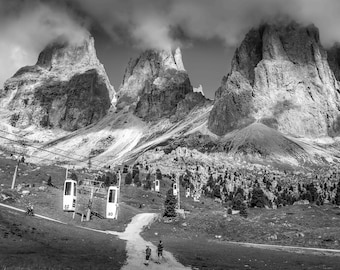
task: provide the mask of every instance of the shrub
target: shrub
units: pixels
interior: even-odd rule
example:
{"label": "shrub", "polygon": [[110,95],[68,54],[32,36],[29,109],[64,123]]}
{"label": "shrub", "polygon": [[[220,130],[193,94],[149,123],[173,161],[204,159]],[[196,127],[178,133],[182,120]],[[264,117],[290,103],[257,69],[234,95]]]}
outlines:
{"label": "shrub", "polygon": [[214,179],[212,175],[210,175],[208,180],[206,186],[211,188],[212,189],[215,184],[215,183]]}
{"label": "shrub", "polygon": [[78,181],[78,179],[77,175],[73,172],[72,171],[70,178],[73,180]]}
{"label": "shrub", "polygon": [[20,116],[20,114],[12,114],[10,118],[10,122],[11,126],[15,127],[18,120],[19,120]]}
{"label": "shrub", "polygon": [[111,181],[109,176],[106,176],[105,179],[104,184],[107,188],[108,187],[111,185]]}
{"label": "shrub", "polygon": [[232,203],[233,208],[232,206],[232,208],[236,210],[241,210],[241,205],[243,204],[244,198],[241,194],[242,193],[239,193],[235,196],[234,197]]}
{"label": "shrub", "polygon": [[116,173],[111,173],[112,175],[111,184],[116,185],[118,182],[118,177]]}
{"label": "shrub", "polygon": [[132,178],[134,178],[136,174],[139,174],[139,169],[137,165],[134,165],[132,171]]}
{"label": "shrub", "polygon": [[134,184],[138,187],[142,186],[141,185],[140,179],[139,178],[139,174],[135,174],[134,178],[133,179]]}
{"label": "shrub", "polygon": [[152,186],[151,175],[149,172],[146,176],[145,182],[143,187],[144,187],[145,190],[151,190]]}
{"label": "shrub", "polygon": [[156,179],[161,180],[162,180],[162,174],[160,170],[161,169],[157,169],[156,172]]}
{"label": "shrub", "polygon": [[245,203],[242,203],[240,209],[240,216],[241,216],[245,218],[249,217],[248,216],[247,209]]}
{"label": "shrub", "polygon": [[253,190],[251,199],[250,204],[251,207],[258,207],[262,208],[269,205],[269,201],[268,199],[261,188],[254,188]]}
{"label": "shrub", "polygon": [[125,185],[130,185],[132,182],[132,176],[130,172],[128,172],[125,177]]}
{"label": "shrub", "polygon": [[336,205],[340,205],[340,181],[337,186],[335,198],[335,203]]}
{"label": "shrub", "polygon": [[306,198],[310,201],[308,202],[315,202],[317,201],[319,196],[318,195],[317,190],[312,182],[311,184],[307,185],[307,186],[306,190],[307,188],[308,198]]}
{"label": "shrub", "polygon": [[217,198],[221,198],[220,187],[219,185],[215,185],[215,186],[213,190],[213,196]]}
{"label": "shrub", "polygon": [[151,190],[152,186],[152,184],[151,180],[146,180],[144,184],[144,189],[147,190]]}

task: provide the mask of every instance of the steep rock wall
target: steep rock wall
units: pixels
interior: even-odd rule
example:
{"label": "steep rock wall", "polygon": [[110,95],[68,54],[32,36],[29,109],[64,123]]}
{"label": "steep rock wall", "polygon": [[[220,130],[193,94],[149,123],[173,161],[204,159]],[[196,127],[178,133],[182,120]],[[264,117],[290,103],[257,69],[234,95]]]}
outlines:
{"label": "steep rock wall", "polygon": [[[162,51],[148,50],[144,52],[136,59],[131,60],[126,70],[122,84],[119,89],[117,107],[119,109],[129,106],[133,108],[135,115],[147,121],[157,120],[163,117],[170,117],[175,115],[181,118],[183,109],[177,110],[177,105],[184,100],[192,101],[192,98],[185,96],[193,94],[193,88],[190,82],[189,76],[184,68],[180,49],[178,47],[175,52],[167,51]],[[199,92],[195,100],[204,101],[205,97]],[[195,104],[187,102],[189,111]]]}
{"label": "steep rock wall", "polygon": [[336,77],[340,73],[335,73],[338,63],[333,59],[339,59],[334,51],[331,66],[327,57],[327,52],[320,43],[318,30],[313,26],[304,27],[294,23],[286,25],[266,24],[249,32],[234,55],[231,72],[222,80],[222,84],[216,93],[215,105],[210,114],[208,124],[210,130],[219,135],[223,135],[235,129],[242,128],[254,122],[260,122],[281,132],[297,136],[309,137],[330,136],[337,135],[340,130],[339,120],[340,116],[340,97],[339,84]]}
{"label": "steep rock wall", "polygon": [[3,91],[0,95],[0,102],[1,106],[10,112],[9,120],[12,125],[17,127],[24,128],[33,125],[42,127],[59,128],[72,131],[96,122],[106,115],[107,112],[112,105],[110,101],[114,100],[115,92],[109,81],[104,68],[97,58],[93,38],[88,35],[80,44],[70,44],[62,39],[59,39],[55,42],[49,45],[40,53],[36,65],[23,67],[16,72],[13,77],[9,79],[5,82]]}

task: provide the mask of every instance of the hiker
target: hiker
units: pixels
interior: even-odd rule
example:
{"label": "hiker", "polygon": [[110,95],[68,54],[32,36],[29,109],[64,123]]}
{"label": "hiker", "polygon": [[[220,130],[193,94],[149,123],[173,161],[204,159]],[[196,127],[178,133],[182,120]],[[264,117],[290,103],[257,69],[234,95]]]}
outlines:
{"label": "hiker", "polygon": [[26,215],[33,216],[34,216],[34,213],[33,204],[29,202],[27,206]]}
{"label": "hiker", "polygon": [[163,244],[161,240],[160,240],[158,245],[157,248],[158,258],[158,263],[161,255],[162,258],[164,258],[163,255]]}
{"label": "hiker", "polygon": [[147,244],[146,248],[147,246],[145,253],[146,251],[146,260],[144,264],[147,265],[149,265],[149,261],[151,254],[151,250],[149,246]]}
{"label": "hiker", "polygon": [[52,181],[52,179],[50,175],[47,181],[47,185],[49,186],[53,186]]}

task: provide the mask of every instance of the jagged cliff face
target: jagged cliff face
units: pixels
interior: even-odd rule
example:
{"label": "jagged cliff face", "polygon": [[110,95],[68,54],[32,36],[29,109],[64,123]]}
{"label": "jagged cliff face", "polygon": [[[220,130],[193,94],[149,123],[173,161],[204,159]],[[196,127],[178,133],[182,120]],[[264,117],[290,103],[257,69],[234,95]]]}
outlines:
{"label": "jagged cliff face", "polygon": [[54,128],[59,128],[72,131],[96,122],[105,116],[111,105],[111,100],[114,98],[115,92],[108,79],[103,66],[97,58],[93,38],[88,36],[79,44],[69,44],[63,40],[59,40],[47,46],[39,55],[36,65],[23,67],[14,74],[14,76],[6,81],[0,97],[1,106],[11,112],[9,121],[13,126],[24,128],[31,125]]}
{"label": "jagged cliff face", "polygon": [[339,74],[339,54],[337,49],[333,49],[328,59],[326,50],[321,46],[318,31],[314,26],[304,27],[292,23],[288,25],[263,25],[258,29],[254,29],[249,32],[234,55],[231,72],[222,80],[222,84],[216,93],[216,101],[209,117],[209,129],[219,135],[223,135],[235,129],[241,128],[255,122],[260,122],[281,132],[297,136],[315,137],[329,135],[333,136],[340,132],[340,93],[338,80]]}
{"label": "jagged cliff face", "polygon": [[[204,96],[200,93],[193,93],[193,88],[190,82],[189,77],[184,67],[179,47],[174,53],[170,51],[159,51],[149,50],[144,52],[136,59],[130,61],[125,73],[123,81],[118,93],[118,97],[117,108],[120,109],[124,107],[129,106],[133,108],[135,115],[145,120],[156,120],[162,117],[180,117],[188,111],[183,109],[184,102],[186,105],[186,109],[189,110],[201,102],[205,101]],[[181,104],[179,109],[177,109],[179,103]]]}

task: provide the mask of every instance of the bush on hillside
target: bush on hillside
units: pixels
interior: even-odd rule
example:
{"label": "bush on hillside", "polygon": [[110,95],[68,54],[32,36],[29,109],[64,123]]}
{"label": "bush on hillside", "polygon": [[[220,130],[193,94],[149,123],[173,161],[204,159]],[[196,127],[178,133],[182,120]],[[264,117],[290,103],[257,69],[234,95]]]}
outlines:
{"label": "bush on hillside", "polygon": [[161,180],[162,180],[162,174],[159,168],[157,168],[156,173],[156,179]]}
{"label": "bush on hillside", "polygon": [[139,178],[139,174],[135,174],[134,178],[133,179],[133,183],[138,187],[142,186],[141,185],[141,182]]}
{"label": "bush on hillside", "polygon": [[151,190],[152,186],[151,175],[149,172],[146,176],[146,177],[143,187],[145,190]]}
{"label": "bush on hillside", "polygon": [[132,176],[133,180],[135,176],[137,173],[138,175],[140,171],[139,170],[139,169],[137,165],[134,165],[132,171]]}
{"label": "bush on hillside", "polygon": [[128,172],[125,177],[125,185],[130,185],[132,182],[132,176],[130,172]]}
{"label": "bush on hillside", "polygon": [[268,199],[261,188],[254,188],[252,194],[250,204],[251,207],[255,207],[264,208],[266,205],[269,206],[269,201]]}
{"label": "bush on hillside", "polygon": [[245,203],[242,203],[240,207],[240,216],[244,217],[245,218],[249,217],[248,216],[247,208]]}
{"label": "bush on hillside", "polygon": [[335,198],[335,203],[336,205],[340,205],[340,181],[337,186]]}
{"label": "bush on hillside", "polygon": [[241,210],[242,205],[244,201],[244,198],[241,193],[237,193],[236,196],[235,195],[232,201],[232,208],[235,210]]}
{"label": "bush on hillside", "polygon": [[221,185],[215,185],[215,187],[213,189],[213,197],[221,199],[220,186]]}
{"label": "bush on hillside", "polygon": [[73,171],[70,176],[71,179],[77,181],[78,181],[78,177],[77,176]]}

